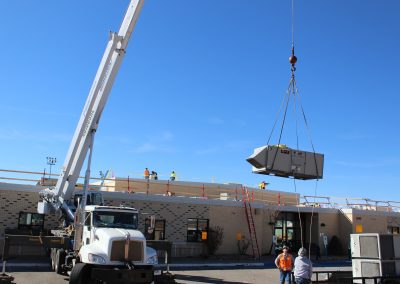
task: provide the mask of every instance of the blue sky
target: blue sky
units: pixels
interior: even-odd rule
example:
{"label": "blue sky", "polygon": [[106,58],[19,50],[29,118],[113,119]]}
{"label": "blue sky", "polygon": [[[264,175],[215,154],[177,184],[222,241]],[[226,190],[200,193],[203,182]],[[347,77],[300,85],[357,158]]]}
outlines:
{"label": "blue sky", "polygon": [[[144,6],[102,118],[96,137],[92,176],[98,176],[99,170],[113,169],[117,177],[138,177],[145,167],[155,170],[165,179],[173,169],[182,180],[244,183],[252,186],[263,180],[270,182],[270,189],[294,192],[293,180],[252,174],[250,165],[245,160],[255,148],[266,144],[278,109],[285,93],[290,75],[289,59],[291,44],[291,1],[243,0],[177,0],[161,1],[147,0]],[[297,83],[309,124],[316,151],[325,154],[324,179],[318,182],[317,194],[323,196],[364,197],[379,200],[398,200],[400,154],[399,117],[400,96],[398,84],[400,35],[398,16],[400,2],[396,0],[377,1],[373,0],[309,0],[296,2],[295,21],[296,54],[299,58],[296,75]],[[78,120],[106,44],[109,30],[117,31],[129,0],[0,1],[0,25],[2,62],[0,92],[0,141],[1,151],[0,168],[33,171],[42,171],[46,166],[46,156],[57,157],[58,161],[52,172],[58,172],[64,160]],[[295,148],[293,117],[289,117],[283,143]],[[298,181],[297,191],[305,195],[314,194],[315,181]],[[302,150],[312,150],[304,128],[299,133]]]}

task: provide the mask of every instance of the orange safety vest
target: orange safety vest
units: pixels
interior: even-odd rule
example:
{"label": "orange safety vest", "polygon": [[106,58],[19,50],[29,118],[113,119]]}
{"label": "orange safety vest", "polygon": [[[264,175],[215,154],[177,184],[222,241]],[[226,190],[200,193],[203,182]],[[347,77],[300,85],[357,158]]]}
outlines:
{"label": "orange safety vest", "polygon": [[291,255],[289,254],[288,253],[285,257],[283,253],[281,253],[278,257],[279,260],[278,261],[279,268],[285,271],[291,271],[293,266],[293,259]]}
{"label": "orange safety vest", "polygon": [[148,170],[144,170],[144,176],[147,177],[149,176],[149,171]]}

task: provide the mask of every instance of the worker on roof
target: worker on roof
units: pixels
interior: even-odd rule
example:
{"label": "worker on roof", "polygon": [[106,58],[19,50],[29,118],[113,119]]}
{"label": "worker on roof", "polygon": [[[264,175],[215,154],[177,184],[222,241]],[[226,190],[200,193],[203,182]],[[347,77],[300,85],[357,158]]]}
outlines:
{"label": "worker on roof", "polygon": [[263,181],[259,183],[259,189],[266,189],[267,183],[264,181]]}
{"label": "worker on roof", "polygon": [[150,173],[148,169],[149,168],[145,168],[144,173],[145,174],[143,174],[145,179],[148,180],[149,180]]}
{"label": "worker on roof", "polygon": [[156,180],[158,180],[158,176],[157,172],[153,171],[152,170],[150,177],[151,175],[151,179]]}
{"label": "worker on roof", "polygon": [[280,282],[281,284],[285,284],[286,279],[287,283],[291,284],[291,273],[293,269],[294,263],[292,255],[288,252],[289,248],[288,246],[284,245],[282,250],[284,251],[276,257],[275,262],[275,266],[279,269],[280,273]]}
{"label": "worker on roof", "polygon": [[176,174],[173,170],[170,175],[170,179],[171,181],[175,181],[176,177]]}

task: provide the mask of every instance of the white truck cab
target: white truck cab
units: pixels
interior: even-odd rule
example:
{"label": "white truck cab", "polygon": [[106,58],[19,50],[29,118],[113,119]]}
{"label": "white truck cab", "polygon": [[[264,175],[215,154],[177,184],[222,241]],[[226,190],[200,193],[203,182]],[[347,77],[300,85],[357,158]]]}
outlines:
{"label": "white truck cab", "polygon": [[146,246],[146,240],[143,234],[138,229],[138,212],[135,208],[123,207],[101,206],[92,205],[85,208],[85,220],[83,228],[83,232],[82,245],[79,252],[80,262],[102,265],[123,265],[127,263],[134,265],[152,265],[157,264],[157,254],[155,250]]}
{"label": "white truck cab", "polygon": [[[75,227],[72,235],[68,235],[65,230],[52,230],[53,234],[60,237],[69,236],[69,245],[65,248],[52,248],[51,254],[52,264],[52,268],[59,274],[70,274],[70,284],[92,283],[153,283],[155,275],[160,275],[162,271],[153,269],[158,263],[157,253],[156,250],[146,245],[146,240],[142,232],[138,231],[138,221],[139,213],[135,208],[119,206],[87,205],[84,211],[83,227]],[[77,239],[80,240],[79,250],[75,251],[73,248]],[[78,234],[82,236],[81,238],[74,238],[73,234]],[[81,214],[76,214],[78,219]]]}

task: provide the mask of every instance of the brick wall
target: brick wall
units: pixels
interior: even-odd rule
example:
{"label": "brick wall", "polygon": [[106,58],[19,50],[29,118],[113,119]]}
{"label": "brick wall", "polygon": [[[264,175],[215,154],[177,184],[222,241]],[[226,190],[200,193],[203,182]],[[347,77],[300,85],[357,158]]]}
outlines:
{"label": "brick wall", "polygon": [[[6,186],[2,186],[0,192],[0,249],[1,253],[4,242],[4,233],[6,229],[17,229],[18,225],[19,212],[30,212],[34,213],[37,212],[37,203],[39,200],[39,196],[38,191],[27,188],[14,188],[11,184],[9,188]],[[45,251],[40,248],[35,248],[22,247],[18,248],[12,248],[9,255],[38,255],[36,254],[44,255]],[[49,229],[53,228],[58,224],[54,215],[45,216],[45,229]]]}
{"label": "brick wall", "polygon": [[[115,193],[113,197],[109,192],[105,197],[105,201],[106,205],[118,206],[122,205],[138,209],[140,214],[139,219],[139,230],[144,231],[144,221],[148,215],[155,215],[157,219],[162,219],[166,220],[166,226],[165,239],[172,240],[175,242],[181,242],[186,241],[187,225],[187,219],[190,218],[209,219],[209,206],[202,204],[187,204],[179,202],[165,202],[150,200],[147,201],[134,199],[137,195],[131,194],[124,194],[123,195]],[[167,197],[171,200],[174,197]]]}

